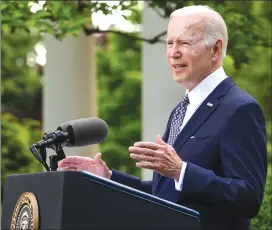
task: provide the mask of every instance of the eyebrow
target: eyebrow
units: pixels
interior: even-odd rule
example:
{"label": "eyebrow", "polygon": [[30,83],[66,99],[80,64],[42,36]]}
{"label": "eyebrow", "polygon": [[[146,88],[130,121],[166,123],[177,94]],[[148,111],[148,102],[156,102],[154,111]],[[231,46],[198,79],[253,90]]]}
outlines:
{"label": "eyebrow", "polygon": [[180,41],[188,41],[193,42],[193,40],[189,38],[183,38],[180,36],[179,35],[176,39],[172,38],[174,37],[166,38],[166,42],[169,41],[177,40]]}

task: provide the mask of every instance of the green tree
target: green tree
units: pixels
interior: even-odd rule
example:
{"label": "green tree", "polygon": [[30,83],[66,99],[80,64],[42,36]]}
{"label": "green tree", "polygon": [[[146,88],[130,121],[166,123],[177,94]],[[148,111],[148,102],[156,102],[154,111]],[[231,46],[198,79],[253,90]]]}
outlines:
{"label": "green tree", "polygon": [[39,109],[36,104],[40,98],[42,86],[41,81],[41,75],[38,71],[37,65],[35,60],[36,54],[34,46],[42,37],[34,33],[30,34],[23,30],[19,30],[15,33],[11,33],[7,30],[2,31],[1,50],[2,60],[1,64],[2,78],[2,90],[1,94],[2,104],[2,109],[6,112],[11,112],[17,116],[26,117],[31,116],[35,117],[33,108]]}
{"label": "green tree", "polygon": [[41,164],[36,161],[28,147],[32,145],[34,141],[37,142],[40,138],[41,134],[40,129],[40,123],[31,119],[19,119],[12,115],[8,113],[2,115],[1,126],[1,143],[2,141],[1,150],[2,159],[1,166],[1,202],[3,202],[3,192],[5,180],[7,176],[11,174],[15,174],[37,172],[42,170]]}

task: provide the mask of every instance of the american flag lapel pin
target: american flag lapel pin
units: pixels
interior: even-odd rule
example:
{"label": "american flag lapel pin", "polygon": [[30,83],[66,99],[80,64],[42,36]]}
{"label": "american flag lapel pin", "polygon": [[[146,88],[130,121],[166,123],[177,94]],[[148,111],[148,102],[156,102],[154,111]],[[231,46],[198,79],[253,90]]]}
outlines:
{"label": "american flag lapel pin", "polygon": [[212,107],[213,105],[213,104],[209,102],[208,101],[207,106]]}

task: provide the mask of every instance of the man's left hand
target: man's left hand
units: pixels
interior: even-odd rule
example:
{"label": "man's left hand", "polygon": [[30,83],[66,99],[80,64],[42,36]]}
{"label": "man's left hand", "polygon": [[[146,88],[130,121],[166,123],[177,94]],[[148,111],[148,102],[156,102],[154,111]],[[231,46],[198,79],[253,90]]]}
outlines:
{"label": "man's left hand", "polygon": [[136,142],[133,146],[129,147],[129,152],[131,152],[130,156],[132,159],[139,160],[136,164],[136,166],[141,168],[150,169],[156,171],[162,175],[179,181],[179,178],[182,166],[182,161],[178,155],[173,147],[164,142],[159,135],[156,138],[156,143],[150,142]]}

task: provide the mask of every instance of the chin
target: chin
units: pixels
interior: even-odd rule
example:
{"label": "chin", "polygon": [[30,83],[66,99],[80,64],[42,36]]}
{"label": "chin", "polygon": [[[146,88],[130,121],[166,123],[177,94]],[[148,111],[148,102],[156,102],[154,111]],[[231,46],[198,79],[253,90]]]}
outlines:
{"label": "chin", "polygon": [[174,75],[174,79],[177,83],[181,85],[186,89],[190,91],[193,87],[191,86],[194,85],[190,80],[189,76]]}
{"label": "chin", "polygon": [[179,74],[180,75],[174,74],[174,80],[178,83],[183,85],[184,83],[188,81],[188,76]]}

